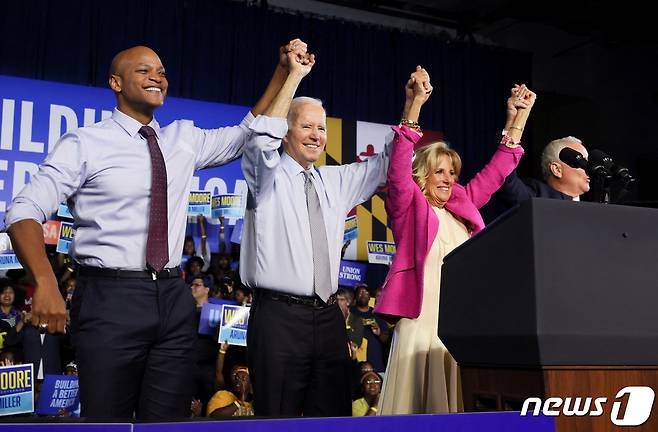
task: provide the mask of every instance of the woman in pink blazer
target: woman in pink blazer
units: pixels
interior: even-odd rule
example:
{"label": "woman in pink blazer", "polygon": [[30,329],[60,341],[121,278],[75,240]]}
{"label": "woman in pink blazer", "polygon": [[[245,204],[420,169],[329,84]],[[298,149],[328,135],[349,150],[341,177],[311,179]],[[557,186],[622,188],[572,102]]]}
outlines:
{"label": "woman in pink blazer", "polygon": [[512,118],[508,115],[508,128],[490,162],[465,186],[456,183],[461,167],[460,156],[443,142],[433,143],[417,150],[412,164],[414,145],[420,140],[422,133],[417,123],[421,107],[432,91],[427,71],[418,67],[407,84],[406,115],[399,127],[394,127],[395,135],[388,177],[389,188],[386,205],[397,247],[397,252],[375,309],[378,313],[398,319],[379,405],[379,414],[447,413],[460,411],[462,407],[457,365],[437,335],[440,277],[443,257],[470,237],[484,228],[484,222],[478,210],[485,204],[519,163],[523,150],[519,144],[523,129],[536,97],[526,86],[515,86],[508,102],[516,108]]}

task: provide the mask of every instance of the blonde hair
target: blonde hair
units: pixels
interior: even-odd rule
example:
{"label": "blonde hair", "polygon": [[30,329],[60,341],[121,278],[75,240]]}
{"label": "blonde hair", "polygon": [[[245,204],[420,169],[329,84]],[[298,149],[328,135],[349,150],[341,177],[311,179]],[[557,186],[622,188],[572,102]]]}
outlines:
{"label": "blonde hair", "polygon": [[415,152],[415,158],[412,165],[412,175],[415,181],[423,192],[427,195],[426,188],[426,183],[428,178],[434,171],[438,163],[440,157],[446,156],[451,160],[455,173],[456,179],[461,172],[462,164],[461,158],[457,152],[449,147],[447,143],[439,141],[422,147]]}

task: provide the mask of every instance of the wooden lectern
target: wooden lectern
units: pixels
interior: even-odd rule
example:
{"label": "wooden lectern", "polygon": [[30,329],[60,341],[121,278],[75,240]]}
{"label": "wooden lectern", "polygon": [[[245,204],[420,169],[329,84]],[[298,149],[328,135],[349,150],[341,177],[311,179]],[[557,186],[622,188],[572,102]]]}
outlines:
{"label": "wooden lectern", "polygon": [[[614,399],[620,389],[630,386],[648,386],[658,393],[658,210],[654,209],[543,199],[532,199],[511,210],[445,258],[442,271],[439,336],[461,367],[465,411],[520,410],[525,399],[531,397],[607,398],[602,416],[557,416],[556,431],[603,431],[620,430],[610,421],[614,401],[627,405],[629,398]],[[652,414],[645,423],[631,429],[635,431],[658,431],[658,408],[654,406]],[[622,409],[616,419],[625,418]]]}

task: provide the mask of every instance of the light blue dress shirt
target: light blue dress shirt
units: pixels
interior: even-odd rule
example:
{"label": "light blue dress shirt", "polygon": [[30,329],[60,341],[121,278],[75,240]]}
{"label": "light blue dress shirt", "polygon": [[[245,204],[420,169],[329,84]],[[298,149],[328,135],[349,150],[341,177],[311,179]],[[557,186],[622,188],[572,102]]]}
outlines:
{"label": "light blue dress shirt", "polygon": [[[303,167],[285,152],[281,156],[278,150],[287,131],[286,119],[259,116],[250,124],[250,129],[254,132],[245,146],[242,162],[242,168],[249,190],[241,244],[240,273],[242,283],[251,288],[264,288],[292,294],[309,296],[313,294],[313,268],[310,223],[306,203]],[[325,224],[330,259],[332,292],[337,291],[340,256],[343,243],[344,223],[348,212],[357,205],[369,199],[379,187],[385,185],[390,153],[390,142],[384,152],[370,158],[365,162],[339,166],[324,166],[312,169],[312,180],[318,194]]]}
{"label": "light blue dress shirt", "polygon": [[[142,124],[115,108],[111,117],[91,126],[80,128],[64,135],[31,178],[29,183],[13,200],[5,216],[6,227],[20,220],[33,219],[42,224],[61,204],[66,201],[75,220],[75,237],[70,248],[71,257],[82,265],[106,268],[137,270],[147,269],[145,261],[150,199],[151,177],[150,155],[146,141],[138,132]],[[167,172],[169,255],[168,268],[180,266],[187,219],[187,207],[193,172],[198,169],[224,164],[239,157],[250,131],[248,127],[254,116],[249,112],[238,126],[215,129],[199,129],[190,120],[177,120],[162,129],[154,118],[149,125],[155,130],[160,148],[164,156]]]}

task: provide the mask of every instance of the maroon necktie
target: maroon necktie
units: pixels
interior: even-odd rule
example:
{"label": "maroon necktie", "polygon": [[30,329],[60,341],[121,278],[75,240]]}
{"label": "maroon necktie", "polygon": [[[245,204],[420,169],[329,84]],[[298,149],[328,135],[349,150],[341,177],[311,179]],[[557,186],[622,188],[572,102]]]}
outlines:
{"label": "maroon necktie", "polygon": [[142,126],[139,132],[147,141],[151,158],[152,173],[151,184],[151,199],[149,217],[149,226],[146,250],[146,263],[149,268],[157,272],[161,272],[169,260],[168,251],[168,227],[167,194],[167,174],[164,159],[157,142],[155,132],[150,126]]}

